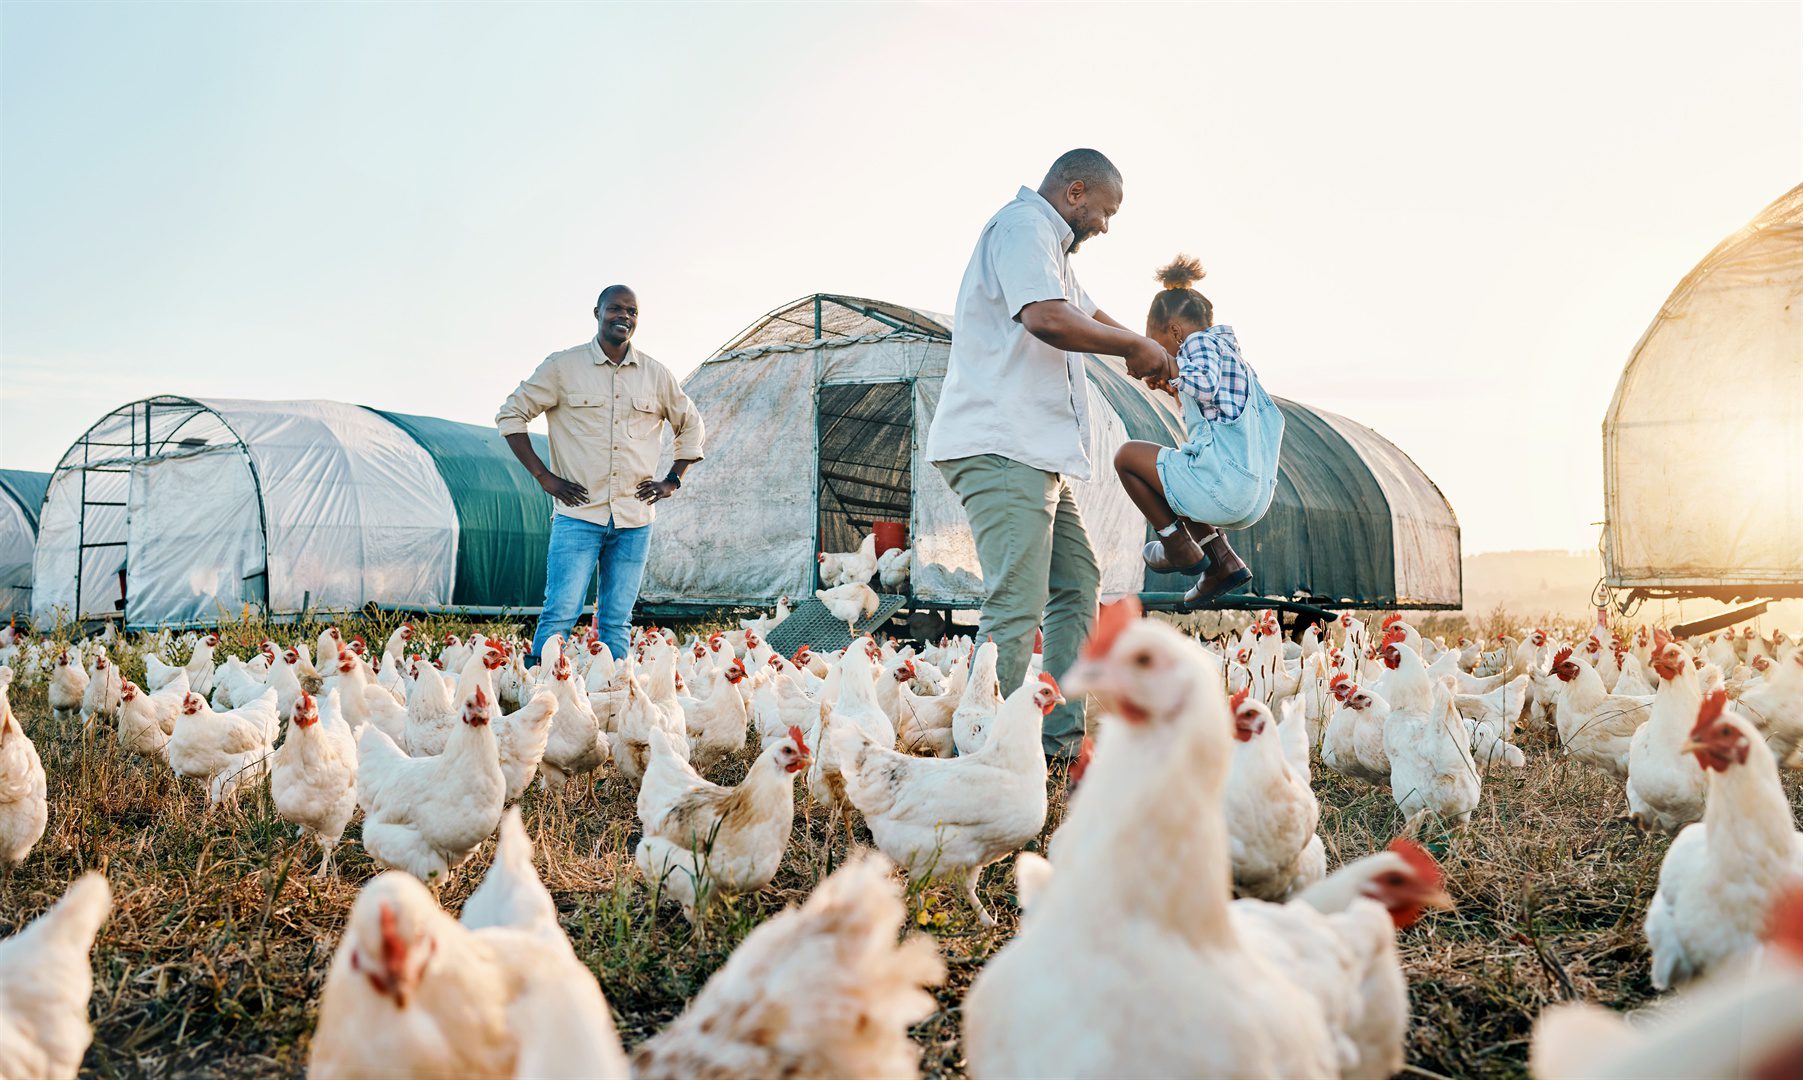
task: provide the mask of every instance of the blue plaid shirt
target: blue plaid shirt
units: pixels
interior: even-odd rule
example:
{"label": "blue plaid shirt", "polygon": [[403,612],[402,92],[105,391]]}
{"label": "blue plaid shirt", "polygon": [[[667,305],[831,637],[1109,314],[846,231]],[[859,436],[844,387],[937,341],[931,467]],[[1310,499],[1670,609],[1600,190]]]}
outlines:
{"label": "blue plaid shirt", "polygon": [[1193,398],[1200,404],[1204,419],[1234,421],[1244,412],[1250,396],[1251,372],[1241,357],[1237,341],[1230,325],[1217,325],[1190,335],[1182,344],[1177,355],[1177,376],[1172,382],[1172,388]]}

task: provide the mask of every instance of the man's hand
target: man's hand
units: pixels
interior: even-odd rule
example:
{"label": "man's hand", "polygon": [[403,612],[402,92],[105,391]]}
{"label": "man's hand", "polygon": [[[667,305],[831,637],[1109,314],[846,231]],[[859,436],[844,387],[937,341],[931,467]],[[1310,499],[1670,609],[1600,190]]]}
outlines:
{"label": "man's hand", "polygon": [[1150,338],[1136,335],[1134,339],[1122,354],[1129,374],[1135,378],[1145,380],[1154,378],[1167,379],[1174,373],[1174,360],[1166,350]]}
{"label": "man's hand", "polygon": [[579,507],[588,504],[588,492],[584,486],[547,471],[537,478],[542,488],[557,501],[571,507]]}
{"label": "man's hand", "polygon": [[656,480],[646,479],[639,484],[636,494],[639,499],[649,504],[654,504],[670,497],[678,490],[678,485],[668,480]]}

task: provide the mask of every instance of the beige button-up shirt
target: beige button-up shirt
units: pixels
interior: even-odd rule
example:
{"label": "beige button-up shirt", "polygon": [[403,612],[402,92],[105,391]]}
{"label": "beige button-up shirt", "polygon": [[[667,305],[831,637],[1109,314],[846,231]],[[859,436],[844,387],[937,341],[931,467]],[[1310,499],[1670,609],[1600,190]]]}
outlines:
{"label": "beige button-up shirt", "polygon": [[502,436],[527,432],[530,419],[544,413],[548,424],[551,471],[586,487],[591,502],[577,508],[554,502],[556,513],[628,529],[652,523],[654,507],[636,497],[638,485],[654,476],[659,463],[662,423],[669,422],[674,434],[674,459],[701,460],[704,432],[701,415],[669,369],[631,345],[617,366],[604,355],[597,337],[582,345],[553,354],[505,401],[495,420]]}

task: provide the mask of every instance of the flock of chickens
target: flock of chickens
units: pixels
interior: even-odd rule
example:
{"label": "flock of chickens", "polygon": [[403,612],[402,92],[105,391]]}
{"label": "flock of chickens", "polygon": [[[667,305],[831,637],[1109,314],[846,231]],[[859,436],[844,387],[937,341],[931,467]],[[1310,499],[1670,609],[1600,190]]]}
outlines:
{"label": "flock of chickens", "polygon": [[[1565,641],[1539,629],[1484,645],[1429,641],[1398,614],[1371,626],[1349,615],[1288,641],[1270,611],[1228,641],[1201,642],[1141,613],[1132,599],[1105,605],[1078,664],[1059,681],[1034,666],[1018,688],[998,684],[994,644],[957,638],[919,649],[863,636],[841,652],[775,653],[764,640],[778,614],[700,640],[646,627],[621,658],[585,631],[551,640],[533,668],[515,639],[447,636],[434,659],[403,624],[377,654],[337,630],[249,657],[219,656],[217,636],[96,637],[67,647],[5,630],[0,641],[0,866],[24,861],[47,825],[46,773],[7,696],[13,679],[45,681],[53,716],[114,733],[121,751],[205,786],[216,805],[267,782],[275,812],[321,848],[321,875],[359,811],[362,847],[382,867],[351,907],[320,1001],[309,1066],[315,1075],[908,1076],[920,1069],[909,1027],[932,1014],[946,970],[930,937],[899,935],[907,911],[894,872],[955,884],[985,926],[995,922],[977,892],[984,869],[1013,855],[1021,928],[984,966],[961,1006],[965,1052],[972,1076],[1391,1076],[1403,1067],[1410,1006],[1395,935],[1449,900],[1433,855],[1412,839],[1431,822],[1455,829],[1479,807],[1485,772],[1522,766],[1521,732],[1552,734],[1565,755],[1624,780],[1627,812],[1642,829],[1676,833],[1644,917],[1655,986],[1679,988],[1651,1025],[1582,1004],[1549,1008],[1536,1028],[1530,1063],[1539,1077],[1782,1075],[1803,1063],[1803,844],[1778,769],[1803,765],[1803,648],[1748,632],[1680,642],[1649,628],[1619,639],[1602,623]],[[676,1022],[626,1056],[603,992],[560,926],[515,803],[535,781],[553,794],[608,769],[637,784],[638,866],[648,883],[692,920],[720,898],[769,886],[793,834],[797,790],[851,834],[861,818],[879,851],[854,858],[746,938]],[[111,906],[106,880],[90,873],[0,950],[0,1076],[74,1076],[89,1043],[90,948]],[[1389,790],[1408,825],[1388,849],[1329,871],[1310,770],[1321,766]],[[1050,799],[1040,723],[1068,694],[1090,698],[1095,734],[1072,769],[1069,806],[1042,857],[1023,850],[1044,831]],[[457,918],[439,907],[437,885],[498,832],[493,863]],[[736,786],[707,779],[755,745],[755,759]],[[120,668],[142,659],[142,686]]]}

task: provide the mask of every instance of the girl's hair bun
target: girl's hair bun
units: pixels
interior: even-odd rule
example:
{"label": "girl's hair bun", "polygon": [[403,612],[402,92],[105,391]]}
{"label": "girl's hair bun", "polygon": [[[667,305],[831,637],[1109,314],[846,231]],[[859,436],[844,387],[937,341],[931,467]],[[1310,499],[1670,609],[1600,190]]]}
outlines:
{"label": "girl's hair bun", "polygon": [[1157,270],[1156,276],[1166,290],[1187,290],[1204,277],[1206,272],[1198,258],[1179,253],[1169,264]]}

